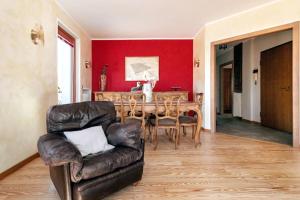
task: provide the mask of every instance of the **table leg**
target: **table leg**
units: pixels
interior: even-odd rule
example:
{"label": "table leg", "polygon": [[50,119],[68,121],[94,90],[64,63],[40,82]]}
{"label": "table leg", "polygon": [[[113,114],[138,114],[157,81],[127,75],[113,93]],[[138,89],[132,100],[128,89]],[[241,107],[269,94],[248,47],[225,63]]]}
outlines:
{"label": "table leg", "polygon": [[200,143],[201,145],[200,138],[202,123],[202,115],[200,110],[198,108],[196,111],[198,117],[197,122],[197,126],[195,135],[194,139],[195,147],[196,148]]}

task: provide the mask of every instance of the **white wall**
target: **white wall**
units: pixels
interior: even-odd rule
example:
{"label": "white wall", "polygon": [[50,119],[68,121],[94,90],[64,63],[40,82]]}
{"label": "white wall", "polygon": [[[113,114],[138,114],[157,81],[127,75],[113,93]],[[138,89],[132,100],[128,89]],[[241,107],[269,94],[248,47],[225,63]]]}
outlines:
{"label": "white wall", "polygon": [[[204,61],[202,61],[204,66],[205,78],[204,83],[202,79],[193,81],[198,85],[204,85],[205,91],[205,110],[204,114],[205,118],[204,125],[205,128],[210,129],[211,127],[211,114],[210,116],[211,108],[211,101],[210,84],[212,76],[211,73],[211,65],[210,61],[211,57],[211,44],[212,42],[240,35],[273,27],[278,26],[289,23],[295,22],[300,20],[300,0],[280,0],[273,3],[253,9],[207,24],[203,29],[201,34],[205,33],[204,34],[204,41],[200,43],[196,43],[194,49],[201,52],[204,52]],[[194,37],[197,38],[198,34]]]}
{"label": "white wall", "polygon": [[[37,152],[36,144],[39,136],[46,132],[46,124],[45,117],[47,109],[52,105],[57,103],[57,61],[56,57],[57,45],[57,29],[58,19],[75,33],[79,40],[80,48],[80,56],[78,59],[80,79],[80,85],[87,87],[91,87],[91,72],[86,70],[84,66],[84,60],[91,60],[91,42],[89,36],[56,4],[54,0],[40,0],[36,1],[28,0],[2,0],[0,10],[0,23],[1,31],[0,45],[1,43],[0,53],[1,57],[0,62],[0,117],[1,121],[0,130],[0,173],[4,171]],[[45,45],[34,45],[31,40],[30,35],[31,30],[37,22],[44,27]]]}
{"label": "white wall", "polygon": [[242,98],[241,100],[242,94],[240,93],[235,93],[234,91],[233,96],[233,113],[232,113],[234,117],[241,117],[242,109]]}
{"label": "white wall", "polygon": [[256,108],[258,106],[253,107],[253,102],[252,97],[253,95],[251,90],[252,86],[252,82],[253,58],[255,53],[254,50],[254,45],[253,40],[255,39],[251,39],[244,42],[243,43],[243,56],[242,77],[242,84],[241,105],[241,117],[244,119],[251,120],[252,116],[252,110]]}
{"label": "white wall", "polygon": [[[198,34],[196,38],[193,41],[193,52],[194,62],[197,58],[198,59],[200,60],[200,64],[199,67],[194,67],[193,70],[193,93],[204,93],[204,92],[205,90],[204,86],[205,76],[205,54],[204,49],[196,48],[204,42],[205,38],[204,39],[205,33],[204,29],[201,29]],[[207,98],[204,94],[202,108],[202,113],[205,113],[206,105],[205,107],[206,101],[205,99]],[[203,115],[203,124],[206,120],[205,117],[207,116]]]}
{"label": "white wall", "polygon": [[193,41],[193,52],[194,62],[196,59],[200,59],[200,63],[199,67],[194,67],[193,70],[193,92],[196,93],[204,92],[204,83],[203,85],[205,78],[205,71],[204,67],[205,67],[204,63],[205,59],[205,53],[203,49],[197,48],[200,45],[204,43],[205,39],[204,37],[205,35],[204,29],[201,29],[197,36]]}

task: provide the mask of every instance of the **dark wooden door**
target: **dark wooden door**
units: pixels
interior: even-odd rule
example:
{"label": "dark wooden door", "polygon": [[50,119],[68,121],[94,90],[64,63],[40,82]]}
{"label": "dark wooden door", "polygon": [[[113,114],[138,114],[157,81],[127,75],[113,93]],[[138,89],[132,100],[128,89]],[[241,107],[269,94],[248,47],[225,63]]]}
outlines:
{"label": "dark wooden door", "polygon": [[292,132],[292,42],[287,43],[265,51],[261,52],[261,119],[262,125],[288,132]]}
{"label": "dark wooden door", "polygon": [[223,113],[232,113],[232,68],[223,68],[222,71],[222,76],[223,94]]}
{"label": "dark wooden door", "polygon": [[243,57],[243,43],[241,43],[235,46],[234,47],[234,82],[234,92],[237,93],[242,93],[242,75]]}

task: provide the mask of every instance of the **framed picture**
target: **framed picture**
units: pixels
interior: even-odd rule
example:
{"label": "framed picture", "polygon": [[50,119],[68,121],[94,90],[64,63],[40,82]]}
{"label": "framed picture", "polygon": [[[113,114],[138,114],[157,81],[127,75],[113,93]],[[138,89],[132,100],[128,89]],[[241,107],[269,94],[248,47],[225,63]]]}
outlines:
{"label": "framed picture", "polygon": [[134,81],[153,80],[159,80],[159,58],[158,56],[154,56],[152,57],[125,57],[125,80],[128,81]]}

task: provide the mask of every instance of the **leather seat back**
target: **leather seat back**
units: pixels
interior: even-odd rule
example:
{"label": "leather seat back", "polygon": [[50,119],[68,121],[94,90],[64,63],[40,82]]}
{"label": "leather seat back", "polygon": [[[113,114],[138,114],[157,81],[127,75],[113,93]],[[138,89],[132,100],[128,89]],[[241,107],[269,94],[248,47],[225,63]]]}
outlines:
{"label": "leather seat back", "polygon": [[61,133],[65,131],[72,131],[79,130],[90,127],[94,126],[101,125],[105,133],[108,126],[116,120],[116,113],[115,108],[113,103],[108,101],[100,101],[94,102],[90,101],[86,102],[75,103],[71,104],[57,105],[50,107],[47,113],[47,133]]}

